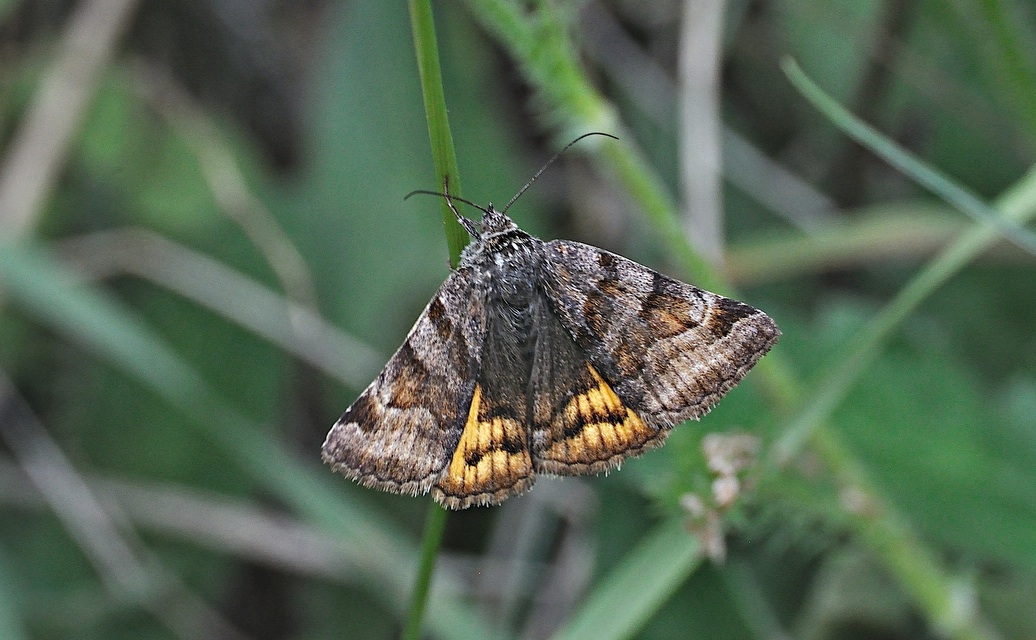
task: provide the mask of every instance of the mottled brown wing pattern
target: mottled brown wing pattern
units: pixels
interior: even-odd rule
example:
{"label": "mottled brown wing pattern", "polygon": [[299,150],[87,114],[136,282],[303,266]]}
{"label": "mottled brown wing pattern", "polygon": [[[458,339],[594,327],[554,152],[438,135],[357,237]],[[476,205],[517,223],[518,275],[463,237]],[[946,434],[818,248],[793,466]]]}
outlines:
{"label": "mottled brown wing pattern", "polygon": [[330,431],[322,448],[322,458],[337,471],[367,486],[397,493],[416,495],[425,493],[444,476],[468,420],[469,406],[474,395],[485,331],[485,292],[469,269],[462,268],[451,274],[420,316],[404,342],[379,375],[347,410]]}
{"label": "mottled brown wing pattern", "polygon": [[595,247],[568,241],[553,241],[545,244],[539,285],[556,316],[594,368],[622,402],[650,427],[663,430],[687,419],[700,418],[751,369],[781,335],[774,321],[761,311],[743,303],[676,281],[637,263]]}

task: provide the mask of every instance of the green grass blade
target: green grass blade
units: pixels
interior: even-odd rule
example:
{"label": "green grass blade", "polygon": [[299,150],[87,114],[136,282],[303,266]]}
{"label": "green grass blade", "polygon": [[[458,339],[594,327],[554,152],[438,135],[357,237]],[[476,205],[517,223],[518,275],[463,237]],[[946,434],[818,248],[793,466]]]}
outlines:
{"label": "green grass blade", "polygon": [[941,198],[949,204],[977,221],[995,228],[1008,239],[1031,254],[1036,255],[1036,235],[1013,220],[1001,216],[992,208],[971,192],[953,181],[946,175],[920,160],[846,110],[808,78],[798,65],[790,57],[782,60],[782,67],[789,79],[810,102],[844,133]]}
{"label": "green grass blade", "polygon": [[[448,118],[432,10],[429,0],[410,0],[409,7],[413,37],[425,108],[433,157],[439,188],[444,187],[444,179],[448,178],[450,195],[462,196],[462,191],[458,165]],[[455,267],[458,263],[461,252],[468,242],[468,235],[460,225],[444,199],[441,205],[451,265]]]}
{"label": "green grass blade", "polygon": [[421,629],[430,590],[431,581],[442,540],[448,515],[446,510],[431,500],[428,509],[422,543],[421,560],[414,583],[413,591],[405,625],[401,638],[405,640],[419,640],[421,633]]}
{"label": "green grass blade", "polygon": [[630,551],[619,566],[602,579],[583,605],[556,636],[556,640],[618,640],[633,637],[672,594],[696,570],[701,560],[699,541],[686,531],[680,520],[670,520],[663,523],[647,536],[636,548]]}

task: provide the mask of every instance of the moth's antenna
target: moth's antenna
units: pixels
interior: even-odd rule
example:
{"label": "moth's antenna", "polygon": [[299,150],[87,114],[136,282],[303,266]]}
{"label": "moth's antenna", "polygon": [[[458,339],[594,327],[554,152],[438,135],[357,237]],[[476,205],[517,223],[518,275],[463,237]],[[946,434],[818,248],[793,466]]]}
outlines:
{"label": "moth's antenna", "polygon": [[459,213],[453,202],[455,200],[462,202],[479,210],[486,214],[490,214],[487,209],[471,201],[461,197],[452,195],[448,193],[448,175],[444,180],[444,186],[447,191],[441,192],[426,190],[415,190],[404,196],[404,201],[416,194],[434,195],[445,198],[449,207],[454,214],[458,222],[471,236],[476,238],[480,235],[473,222]]}
{"label": "moth's antenna", "polygon": [[501,213],[506,213],[510,207],[532,184],[538,177],[566,151],[572,146],[581,140],[587,137],[597,135],[605,136],[613,139],[618,140],[617,136],[602,132],[591,132],[582,135],[574,139],[558,152],[539,169],[534,175],[511,199],[502,209]]}
{"label": "moth's antenna", "polygon": [[448,203],[452,201],[459,201],[479,210],[484,213],[488,213],[487,209],[471,201],[464,198],[446,193],[428,190],[415,190],[405,195],[404,200],[408,199],[412,196],[417,194],[430,195],[446,198]]}

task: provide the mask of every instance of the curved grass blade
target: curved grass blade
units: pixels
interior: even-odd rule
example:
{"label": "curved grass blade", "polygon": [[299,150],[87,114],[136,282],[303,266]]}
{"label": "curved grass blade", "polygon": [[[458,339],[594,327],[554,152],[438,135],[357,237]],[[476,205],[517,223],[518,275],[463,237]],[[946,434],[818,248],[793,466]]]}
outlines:
{"label": "curved grass blade", "polygon": [[626,555],[621,564],[602,580],[577,612],[555,636],[555,640],[617,640],[634,637],[647,621],[697,568],[701,560],[700,545],[697,539],[687,532],[680,521],[673,519],[660,525]]}
{"label": "curved grass blade", "polygon": [[1036,234],[1010,219],[1000,216],[997,211],[982,201],[979,197],[952,180],[946,175],[917,158],[885,136],[850,113],[807,77],[795,61],[786,57],[782,62],[782,67],[789,79],[810,102],[844,133],[926,188],[949,204],[977,221],[994,228],[1007,239],[1031,254],[1036,255]]}

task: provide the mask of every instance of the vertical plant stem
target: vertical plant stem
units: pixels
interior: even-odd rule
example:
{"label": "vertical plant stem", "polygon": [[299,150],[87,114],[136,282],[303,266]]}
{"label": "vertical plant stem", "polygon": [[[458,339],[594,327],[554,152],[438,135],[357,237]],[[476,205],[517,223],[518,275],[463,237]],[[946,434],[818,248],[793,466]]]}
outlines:
{"label": "vertical plant stem", "polygon": [[424,535],[421,552],[421,560],[415,582],[405,628],[401,636],[402,640],[417,640],[420,636],[421,626],[430,588],[431,578],[434,572],[435,563],[445,527],[447,511],[434,502],[430,503],[426,519]]}
{"label": "vertical plant stem", "polygon": [[[458,165],[447,113],[433,17],[429,0],[409,0],[409,8],[415,49],[429,131],[432,155],[439,187],[443,187],[447,178],[450,194],[462,195]],[[455,267],[459,261],[460,253],[470,238],[456,220],[445,199],[441,205],[451,265]]]}
{"label": "vertical plant stem", "polygon": [[[433,17],[429,0],[409,0],[409,9],[416,56],[428,124],[432,155],[439,184],[449,188],[451,194],[460,195],[459,171],[447,114]],[[415,640],[419,638],[432,578],[446,522],[447,511],[432,501],[427,515],[418,572],[416,576],[406,623],[402,636],[403,640]],[[451,265],[456,266],[459,261],[461,251],[468,241],[467,235],[455,218],[444,199],[442,210]]]}

